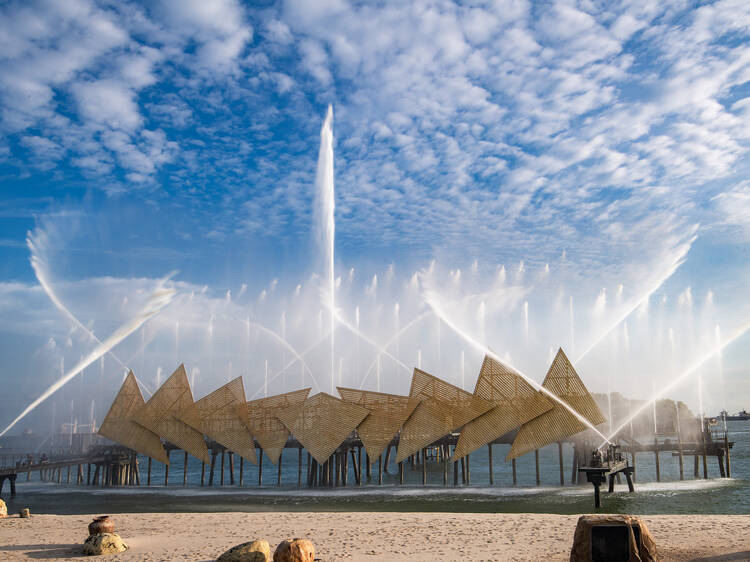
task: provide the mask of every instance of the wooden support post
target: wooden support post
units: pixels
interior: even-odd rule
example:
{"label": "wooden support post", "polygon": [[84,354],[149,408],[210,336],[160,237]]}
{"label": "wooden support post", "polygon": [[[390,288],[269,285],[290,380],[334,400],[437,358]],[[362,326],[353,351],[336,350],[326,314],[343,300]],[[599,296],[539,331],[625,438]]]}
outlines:
{"label": "wooden support post", "polygon": [[655,462],[656,478],[657,482],[660,482],[660,464],[659,449],[659,445],[657,437],[654,437],[654,444]]}
{"label": "wooden support post", "polygon": [[636,460],[636,454],[635,445],[633,444],[631,451],[632,464],[633,466],[632,479],[635,480],[636,478],[637,470],[636,465],[637,467]]}
{"label": "wooden support post", "polygon": [[298,450],[298,487],[301,487],[302,475],[302,447],[303,446],[299,445]]}
{"label": "wooden support post", "polygon": [[694,456],[694,478],[699,478],[699,456],[697,452],[697,450]]}
{"label": "wooden support post", "polygon": [[366,461],[365,466],[366,477],[368,482],[371,480],[372,476],[372,469],[369,455],[366,451],[365,456]]}
{"label": "wooden support post", "polygon": [[613,493],[614,491],[615,479],[614,475],[609,475],[608,479],[609,483],[608,493]]}
{"label": "wooden support post", "polygon": [[512,471],[513,485],[517,485],[517,474],[516,459],[514,458],[511,460],[512,464]]}
{"label": "wooden support post", "polygon": [[221,451],[220,472],[220,486],[224,486],[225,468],[225,451],[223,448]]}
{"label": "wooden support post", "polygon": [[87,463],[87,474],[86,481],[87,485],[90,485],[91,483],[91,464],[89,463]]}
{"label": "wooden support post", "polygon": [[680,480],[684,480],[684,461],[683,446],[680,429],[678,428],[677,432],[678,446],[678,456],[679,466]]}
{"label": "wooden support post", "polygon": [[208,486],[212,488],[214,480],[214,475],[216,460],[218,454],[216,450],[212,448],[211,455],[211,462],[209,472],[209,477]]}
{"label": "wooden support post", "polygon": [[[169,463],[168,462],[165,466],[165,478],[164,485],[167,486],[168,484],[169,467]],[[170,455],[171,451],[167,451],[167,459],[169,462],[170,458]]]}
{"label": "wooden support post", "polygon": [[101,465],[98,462],[95,466],[95,469],[93,479],[93,485],[98,485],[99,482],[100,468]]}
{"label": "wooden support post", "polygon": [[571,485],[575,485],[577,483],[578,471],[577,472],[578,466],[578,450],[576,446],[574,446],[573,457],[573,462],[571,478]]}
{"label": "wooden support post", "polygon": [[629,471],[625,471],[625,475],[629,491],[630,493],[634,492],[634,488],[633,481],[631,477],[631,472]]}
{"label": "wooden support post", "polygon": [[228,454],[229,467],[230,485],[234,485],[235,483],[234,466],[234,453],[230,451]]}
{"label": "wooden support post", "polygon": [[563,486],[565,485],[564,472],[564,466],[563,447],[562,442],[558,442],[559,463],[560,485]]}
{"label": "wooden support post", "polygon": [[259,454],[258,483],[258,487],[262,486],[262,481],[263,459],[263,450],[259,448]]}
{"label": "wooden support post", "polygon": [[731,478],[731,467],[730,448],[728,440],[728,436],[725,432],[725,444],[726,466],[726,473],[728,478]]}
{"label": "wooden support post", "polygon": [[442,463],[443,465],[443,485],[446,486],[448,485],[448,480],[449,462],[445,455],[444,450],[442,455],[443,457]]}
{"label": "wooden support post", "polygon": [[348,452],[346,446],[342,453],[343,468],[342,477],[342,482],[343,486],[347,486],[348,480],[349,465],[348,462],[349,457]]}
{"label": "wooden support post", "polygon": [[426,455],[426,449],[422,449],[422,485],[426,485],[427,481],[427,475],[426,468],[427,464]]}
{"label": "wooden support post", "polygon": [[402,485],[404,484],[404,470],[403,461],[402,461],[398,463],[399,471],[399,484]]}
{"label": "wooden support post", "polygon": [[460,460],[461,470],[461,481],[464,486],[467,483],[466,472],[466,457],[462,457]]}
{"label": "wooden support post", "polygon": [[489,481],[490,485],[494,485],[493,461],[492,443],[488,443],[488,461],[489,469],[488,467],[489,477]]}
{"label": "wooden support post", "polygon": [[458,473],[459,461],[453,461],[454,469],[453,479],[453,483],[454,487],[459,485],[458,484]]}
{"label": "wooden support post", "polygon": [[361,474],[359,465],[355,451],[353,447],[349,452],[351,456],[352,462],[353,471],[355,479],[355,481],[358,486],[361,485]]}
{"label": "wooden support post", "polygon": [[597,481],[592,484],[594,485],[595,501],[595,508],[599,509],[601,507],[600,490],[600,485]]}
{"label": "wooden support post", "polygon": [[334,486],[338,487],[341,485],[342,479],[341,473],[342,471],[340,452],[336,450],[333,455],[333,464],[334,474],[333,476]]}
{"label": "wooden support post", "polygon": [[277,486],[281,487],[282,479],[282,466],[283,452],[283,448],[282,451],[280,455],[279,455],[277,471]]}
{"label": "wooden support post", "polygon": [[702,454],[703,474],[703,478],[706,479],[708,478],[707,461],[706,437],[706,431],[702,431]]}
{"label": "wooden support post", "polygon": [[387,445],[386,450],[384,462],[384,466],[383,468],[386,473],[388,473],[388,469],[390,456],[391,452],[391,444]]}
{"label": "wooden support post", "polygon": [[140,468],[138,459],[134,456],[135,460],[134,467],[134,471],[136,479],[136,486],[140,486],[141,482],[140,481]]}
{"label": "wooden support post", "polygon": [[207,463],[203,462],[201,464],[201,479],[200,486],[203,487],[205,483],[205,470],[206,464]]}
{"label": "wooden support post", "polygon": [[[147,471],[147,486],[151,486],[151,474],[152,458],[148,456]],[[98,464],[96,470],[98,471]]]}
{"label": "wooden support post", "polygon": [[383,478],[382,480],[383,472],[382,468],[383,470],[382,453],[378,458],[378,484],[382,486]]}
{"label": "wooden support post", "polygon": [[360,485],[362,485],[362,446],[358,445],[357,461],[357,465],[359,474],[358,483]]}
{"label": "wooden support post", "polygon": [[70,465],[68,465],[67,468],[66,484],[70,484]]}
{"label": "wooden support post", "polygon": [[244,457],[240,456],[239,477],[239,481],[238,483],[239,487],[243,487],[244,469]]}
{"label": "wooden support post", "polygon": [[540,484],[540,475],[539,454],[539,450],[535,448],[535,463],[536,481],[536,485],[539,486]]}
{"label": "wooden support post", "polygon": [[187,486],[187,479],[188,457],[188,452],[186,451],[184,452],[183,471],[183,486]]}
{"label": "wooden support post", "polygon": [[721,479],[726,477],[724,466],[723,457],[723,452],[720,448],[717,452],[717,460],[719,468],[720,475]]}

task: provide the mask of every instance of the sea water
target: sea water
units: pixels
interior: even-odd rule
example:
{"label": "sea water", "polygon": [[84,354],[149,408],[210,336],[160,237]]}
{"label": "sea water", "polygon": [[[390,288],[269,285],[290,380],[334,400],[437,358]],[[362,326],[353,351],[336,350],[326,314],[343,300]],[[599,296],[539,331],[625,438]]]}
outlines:
{"label": "sea water", "polygon": [[[235,486],[229,486],[229,458],[225,456],[225,485],[220,487],[220,456],[216,463],[213,488],[208,486],[209,465],[205,469],[205,486],[201,487],[201,462],[188,456],[188,486],[183,486],[183,452],[172,452],[168,486],[164,486],[164,465],[152,461],[151,486],[146,486],[146,459],[140,458],[141,486],[109,488],[60,484],[25,480],[25,476],[19,476],[16,499],[9,499],[7,483],[3,495],[11,513],[27,506],[34,513],[74,514],[78,513],[234,511],[394,511],[515,512],[571,514],[593,512],[593,487],[589,484],[571,485],[573,450],[568,446],[563,448],[565,486],[561,486],[557,445],[540,449],[540,486],[536,485],[534,453],[517,459],[517,484],[513,485],[511,463],[505,461],[509,445],[494,445],[493,449],[494,485],[489,484],[487,447],[483,447],[470,455],[471,485],[463,485],[453,486],[453,469],[450,465],[447,486],[443,486],[443,463],[428,464],[427,485],[422,485],[421,464],[413,472],[405,461],[405,484],[398,484],[398,466],[392,461],[383,477],[383,485],[377,485],[377,463],[373,464],[372,480],[356,486],[351,461],[347,487],[298,487],[298,449],[286,449],[283,454],[281,486],[277,486],[277,468],[264,457],[262,486],[258,486],[258,467],[246,461],[243,468],[243,486],[239,487],[239,460],[235,455]],[[637,453],[635,493],[629,493],[624,481],[616,486],[614,494],[602,493],[602,512],[644,514],[750,514],[750,421],[728,422],[730,440],[735,443],[732,452],[732,478],[720,478],[716,457],[708,457],[708,479],[703,479],[702,459],[699,465],[700,479],[693,478],[693,456],[685,456],[684,467],[685,480],[680,481],[678,457],[667,451],[660,454],[661,482],[656,482],[654,453]],[[302,477],[304,485],[307,457],[303,450]]]}

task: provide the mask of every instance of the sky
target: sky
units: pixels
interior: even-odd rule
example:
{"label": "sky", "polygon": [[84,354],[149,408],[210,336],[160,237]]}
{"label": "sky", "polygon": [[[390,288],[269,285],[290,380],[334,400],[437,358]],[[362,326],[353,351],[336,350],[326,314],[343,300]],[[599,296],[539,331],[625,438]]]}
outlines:
{"label": "sky", "polygon": [[[122,325],[130,325],[163,282],[176,292],[172,302],[132,331],[117,347],[76,376],[15,428],[48,429],[68,420],[102,418],[128,366],[138,375],[146,395],[184,360],[199,396],[241,374],[248,394],[277,392],[304,384],[330,392],[332,382],[407,393],[411,367],[419,365],[471,391],[486,346],[540,383],[558,346],[566,349],[589,388],[643,398],[679,379],[669,391],[696,411],[750,408],[750,337],[742,332],[750,318],[748,251],[750,236],[750,5],[746,2],[476,2],[214,1],[103,2],[70,0],[3,3],[0,9],[0,347],[0,429]],[[324,258],[315,233],[319,219],[316,174],[321,126],[330,103],[334,112],[336,373],[330,373]],[[736,335],[719,356],[711,351]]]}

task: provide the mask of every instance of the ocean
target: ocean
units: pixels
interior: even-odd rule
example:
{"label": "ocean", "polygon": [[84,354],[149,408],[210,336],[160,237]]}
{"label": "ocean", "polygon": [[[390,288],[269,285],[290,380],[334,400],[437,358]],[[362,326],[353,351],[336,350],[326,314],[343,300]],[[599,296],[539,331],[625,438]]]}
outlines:
{"label": "ocean", "polygon": [[[383,485],[377,485],[377,463],[373,471],[373,483],[357,486],[351,473],[347,488],[297,488],[298,450],[286,449],[282,462],[282,486],[277,486],[277,469],[265,459],[263,487],[258,487],[258,468],[245,462],[243,487],[229,485],[228,467],[225,468],[225,486],[200,487],[201,463],[190,456],[188,463],[188,486],[183,486],[183,454],[173,452],[168,486],[164,486],[164,466],[153,462],[151,486],[108,488],[38,482],[35,474],[30,482],[19,476],[16,498],[10,499],[7,483],[3,495],[11,513],[28,506],[32,513],[69,514],[145,512],[290,511],[390,511],[578,514],[594,512],[592,484],[571,485],[572,448],[564,448],[565,486],[561,486],[557,445],[540,449],[540,483],[537,487],[533,453],[517,460],[517,485],[513,486],[511,466],[505,459],[509,446],[494,445],[493,449],[494,485],[489,485],[487,447],[471,454],[471,485],[452,486],[453,473],[449,473],[449,486],[442,486],[442,467],[435,466],[428,469],[428,485],[421,485],[421,467],[412,472],[405,468],[405,485],[398,485],[397,465],[391,463],[390,474],[384,474]],[[728,422],[730,440],[735,443],[732,453],[732,478],[720,478],[716,458],[708,457],[709,479],[693,479],[693,457],[685,457],[685,480],[679,481],[678,457],[663,451],[660,456],[661,482],[656,482],[654,453],[638,453],[635,493],[629,493],[623,479],[612,494],[602,492],[602,513],[660,514],[750,514],[750,421]],[[145,484],[146,460],[141,458],[141,483]],[[235,459],[235,477],[239,479],[239,461]],[[216,485],[219,480],[217,460]]]}

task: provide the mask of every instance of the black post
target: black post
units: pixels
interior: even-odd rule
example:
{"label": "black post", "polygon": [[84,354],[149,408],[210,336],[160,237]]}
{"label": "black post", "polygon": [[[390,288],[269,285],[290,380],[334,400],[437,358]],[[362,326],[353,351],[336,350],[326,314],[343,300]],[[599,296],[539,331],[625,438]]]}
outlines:
{"label": "black post", "polygon": [[185,451],[184,456],[183,477],[183,486],[186,486],[187,482],[187,477],[188,457],[188,453],[189,452]]}
{"label": "black post", "polygon": [[220,486],[224,486],[225,466],[225,451],[223,448],[221,451],[220,473]]}
{"label": "black post", "polygon": [[228,454],[229,467],[230,483],[232,486],[235,484],[234,471],[234,453],[230,451]]}

